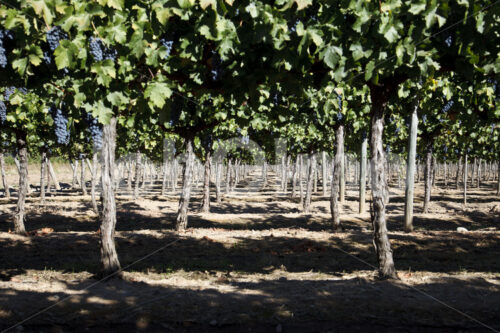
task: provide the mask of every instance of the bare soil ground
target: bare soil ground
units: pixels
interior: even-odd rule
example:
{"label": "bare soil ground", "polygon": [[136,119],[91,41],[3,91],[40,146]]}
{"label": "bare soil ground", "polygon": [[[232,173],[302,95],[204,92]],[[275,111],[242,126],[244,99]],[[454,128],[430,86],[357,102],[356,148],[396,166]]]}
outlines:
{"label": "bare soil ground", "polygon": [[[177,200],[174,193],[164,197],[158,196],[155,188],[147,187],[141,199],[133,200],[124,190],[118,193],[118,217],[116,237],[120,260],[125,270],[124,279],[99,282],[92,276],[99,270],[99,239],[97,218],[90,208],[90,198],[66,189],[41,204],[35,193],[28,200],[29,211],[26,226],[30,231],[46,228],[47,232],[28,237],[9,234],[16,199],[0,199],[0,329],[6,329],[50,306],[48,310],[23,323],[16,330],[43,332],[84,331],[108,332],[112,331],[265,332],[378,332],[396,331],[415,332],[459,332],[500,330],[500,215],[489,210],[500,203],[493,189],[494,183],[483,183],[480,189],[470,188],[467,207],[462,207],[462,193],[439,182],[434,190],[429,214],[421,215],[422,183],[417,186],[415,232],[408,234],[402,232],[404,192],[393,185],[388,209],[390,237],[400,281],[377,281],[373,268],[377,265],[373,248],[369,212],[357,214],[357,186],[348,183],[347,201],[342,205],[344,232],[332,233],[328,198],[315,194],[311,214],[302,214],[297,198],[278,192],[274,177],[267,188],[260,191],[258,178],[253,177],[244,182],[220,204],[213,203],[211,214],[192,214],[189,219],[189,229],[180,235],[173,232]],[[191,209],[196,213],[200,202],[200,192],[196,190]],[[456,227],[466,227],[470,232],[458,233]]]}

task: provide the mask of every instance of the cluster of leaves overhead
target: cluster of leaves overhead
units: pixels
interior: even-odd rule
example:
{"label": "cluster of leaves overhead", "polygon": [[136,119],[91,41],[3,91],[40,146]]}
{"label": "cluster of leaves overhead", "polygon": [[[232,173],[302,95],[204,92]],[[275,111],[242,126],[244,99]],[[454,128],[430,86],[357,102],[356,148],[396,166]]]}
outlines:
{"label": "cluster of leaves overhead", "polygon": [[[31,95],[21,99],[15,109],[30,109],[29,104],[55,105],[66,104],[68,123],[74,144],[85,151],[90,143],[83,138],[91,127],[106,123],[115,115],[124,134],[138,140],[121,140],[125,150],[141,149],[156,155],[166,134],[193,135],[208,129],[238,127],[243,135],[251,134],[271,151],[275,137],[286,137],[294,151],[332,149],[332,131],[340,124],[345,124],[347,140],[358,146],[361,134],[367,130],[371,102],[367,84],[373,86],[396,77],[407,81],[389,103],[386,142],[392,147],[402,146],[407,134],[403,125],[416,89],[424,92],[420,100],[422,130],[431,133],[444,126],[460,133],[462,126],[472,130],[479,119],[481,124],[498,120],[500,114],[491,79],[500,72],[498,36],[499,32],[499,6],[493,6],[485,13],[473,14],[493,4],[491,0],[480,4],[472,1],[394,0],[369,2],[361,0],[341,1],[279,0],[275,1],[187,0],[153,0],[148,2],[116,0],[56,0],[36,1],[20,0],[13,6],[0,5],[1,46],[5,51],[7,66],[3,66],[0,52],[1,84],[28,88]],[[5,122],[17,126],[18,117],[13,112],[5,112]],[[32,114],[43,117],[46,107],[32,107]],[[451,99],[454,104],[446,113],[441,111]],[[460,22],[444,33],[438,33],[453,22]],[[99,124],[85,122],[89,113]],[[417,87],[421,77],[424,83]]]}

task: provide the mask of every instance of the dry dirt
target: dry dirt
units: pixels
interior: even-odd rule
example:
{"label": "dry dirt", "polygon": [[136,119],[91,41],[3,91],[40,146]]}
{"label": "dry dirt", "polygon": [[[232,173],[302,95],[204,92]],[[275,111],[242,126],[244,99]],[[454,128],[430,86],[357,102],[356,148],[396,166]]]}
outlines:
{"label": "dry dirt", "polygon": [[[500,203],[491,183],[483,183],[480,189],[470,188],[467,207],[462,206],[461,192],[438,182],[434,190],[429,214],[421,215],[422,183],[417,186],[415,232],[406,235],[402,230],[404,192],[395,185],[390,188],[391,200],[388,206],[390,237],[400,281],[378,281],[374,275],[375,259],[369,213],[357,214],[357,186],[348,182],[347,201],[342,205],[344,232],[334,233],[331,229],[328,198],[314,195],[312,213],[302,214],[297,199],[280,193],[272,179],[268,188],[259,191],[259,178],[250,178],[219,204],[213,203],[211,214],[190,214],[188,231],[177,235],[173,230],[177,200],[174,192],[163,198],[156,194],[157,187],[148,186],[139,200],[134,200],[122,189],[118,196],[117,248],[124,272],[124,279],[99,282],[93,277],[99,268],[99,241],[97,216],[90,210],[90,199],[68,189],[49,197],[42,207],[35,193],[28,200],[27,229],[31,231],[46,228],[45,232],[29,237],[9,234],[16,200],[1,199],[0,236],[0,329],[6,329],[32,316],[13,330],[44,332],[75,331],[122,332],[149,331],[229,332],[235,331],[276,332],[385,332],[390,331],[423,332],[431,331],[448,332],[489,331],[500,327],[500,215],[490,209]],[[199,187],[192,201],[192,211],[197,212],[200,200]],[[470,232],[458,233],[456,227],[466,227]]]}

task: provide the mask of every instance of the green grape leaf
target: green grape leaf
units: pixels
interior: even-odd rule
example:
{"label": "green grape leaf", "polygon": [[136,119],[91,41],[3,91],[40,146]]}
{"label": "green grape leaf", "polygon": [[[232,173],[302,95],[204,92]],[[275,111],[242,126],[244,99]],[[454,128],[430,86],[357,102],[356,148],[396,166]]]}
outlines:
{"label": "green grape leaf", "polygon": [[165,104],[166,99],[171,97],[173,91],[168,87],[166,83],[154,82],[149,84],[144,93],[144,96],[149,99],[149,100],[155,107],[162,108]]}

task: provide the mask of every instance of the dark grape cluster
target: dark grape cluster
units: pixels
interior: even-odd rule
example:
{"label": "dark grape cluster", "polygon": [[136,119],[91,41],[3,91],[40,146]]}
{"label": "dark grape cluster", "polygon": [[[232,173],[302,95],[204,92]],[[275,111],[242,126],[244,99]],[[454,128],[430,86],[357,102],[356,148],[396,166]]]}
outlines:
{"label": "dark grape cluster", "polygon": [[5,45],[8,39],[13,40],[13,33],[8,30],[6,30],[0,29],[0,67],[5,69],[8,63],[6,45]]}
{"label": "dark grape cluster", "polygon": [[105,60],[111,60],[115,61],[117,56],[117,51],[113,49],[109,48],[107,48],[104,44],[101,39],[95,37],[91,37],[89,43],[90,48],[90,52],[94,59],[97,62]]}
{"label": "dark grape cluster", "polygon": [[165,47],[167,52],[165,58],[165,59],[169,57],[171,54],[172,49],[173,47],[173,43],[175,43],[171,40],[169,40],[162,38],[164,39],[160,39],[160,43]]}
{"label": "dark grape cluster", "polygon": [[[7,106],[5,102],[7,102],[10,100],[10,96],[16,91],[16,87],[6,87],[4,94],[4,101],[0,101],[0,123],[3,124],[6,120]],[[25,94],[28,92],[25,88],[20,88],[19,91]]]}
{"label": "dark grape cluster", "polygon": [[92,37],[90,39],[90,51],[92,55],[96,61],[101,61],[104,59],[103,52],[101,43],[102,44],[100,40],[96,38]]}
{"label": "dark grape cluster", "polygon": [[16,88],[12,86],[10,87],[8,87],[5,89],[4,96],[5,101],[9,101],[10,100],[10,96],[15,92]]}
{"label": "dark grape cluster", "polygon": [[182,113],[183,103],[181,99],[179,98],[174,98],[170,110],[170,122],[169,122],[171,126],[175,126],[179,122],[181,113]]}
{"label": "dark grape cluster", "polygon": [[[5,123],[6,119],[7,107],[4,101],[0,101],[0,123],[3,124]],[[7,101],[9,100],[10,96],[14,91],[15,88],[13,87],[7,87],[4,93],[4,100]]]}
{"label": "dark grape cluster", "polygon": [[48,42],[51,51],[54,52],[57,48],[59,45],[61,40],[67,40],[68,36],[66,32],[62,30],[59,26],[55,26],[46,33],[47,42]]}
{"label": "dark grape cluster", "polygon": [[213,58],[212,59],[212,68],[211,73],[213,82],[214,81],[218,81],[221,79],[222,73],[222,65],[220,57],[216,52],[217,51],[212,51]]}
{"label": "dark grape cluster", "polygon": [[445,45],[446,43],[447,47],[450,47],[452,45],[453,41],[453,38],[450,34],[445,40]]}
{"label": "dark grape cluster", "polygon": [[[338,94],[337,93],[337,98],[339,109],[339,110],[343,110],[342,109],[342,97]],[[337,121],[342,121],[343,117],[344,117],[342,113],[340,112],[342,111],[339,111],[337,114]]]}
{"label": "dark grape cluster", "polygon": [[210,150],[212,149],[213,143],[213,136],[211,134],[207,134],[202,137],[202,146],[207,149]]}
{"label": "dark grape cluster", "polygon": [[447,113],[451,108],[454,104],[454,102],[455,101],[451,100],[449,101],[448,101],[446,105],[444,107],[443,106],[442,113]]}
{"label": "dark grape cluster", "polygon": [[289,22],[288,27],[291,32],[295,33],[297,28],[297,26],[300,22],[301,21],[297,19],[296,21],[292,23],[293,22]]}
{"label": "dark grape cluster", "polygon": [[6,116],[7,108],[5,103],[3,102],[5,101],[0,101],[0,124],[4,124],[6,120]]}
{"label": "dark grape cluster", "polygon": [[283,97],[281,93],[277,91],[273,91],[275,92],[272,92],[272,97],[273,103],[276,107],[277,106],[283,103]]}
{"label": "dark grape cluster", "polygon": [[102,127],[98,120],[91,115],[93,114],[87,113],[87,120],[89,124],[89,130],[90,130],[95,150],[96,149],[100,149],[102,146],[102,140],[103,136]]}
{"label": "dark grape cluster", "polygon": [[54,120],[55,124],[55,132],[57,140],[57,143],[63,145],[68,145],[70,137],[70,133],[68,127],[68,120],[63,113],[61,109],[52,106],[50,110]]}
{"label": "dark grape cluster", "polygon": [[[51,52],[44,51],[44,62],[48,65],[54,64],[53,58],[51,53],[55,51],[59,45],[61,40],[66,40],[69,38],[67,33],[58,26],[56,26],[48,30],[46,34],[47,41]],[[62,71],[65,75],[69,74],[69,70],[65,67]]]}
{"label": "dark grape cluster", "polygon": [[493,82],[492,81],[493,85],[493,88],[495,92],[495,99],[498,100],[500,99],[500,85],[496,80],[492,80]]}
{"label": "dark grape cluster", "polygon": [[44,54],[44,61],[47,65],[51,65],[52,63],[52,57],[48,51],[45,51]]}
{"label": "dark grape cluster", "polygon": [[4,102],[8,102],[10,100],[10,96],[12,96],[12,94],[16,92],[16,89],[22,93],[26,95],[28,93],[28,89],[24,88],[8,87],[5,90],[3,97],[4,101],[0,101],[0,120],[2,124],[4,123],[7,118],[7,104]]}

